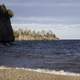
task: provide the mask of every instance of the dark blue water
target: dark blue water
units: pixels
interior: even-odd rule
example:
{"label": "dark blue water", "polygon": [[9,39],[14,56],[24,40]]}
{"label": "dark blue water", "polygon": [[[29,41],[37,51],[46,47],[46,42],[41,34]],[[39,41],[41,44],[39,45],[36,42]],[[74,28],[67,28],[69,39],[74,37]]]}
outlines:
{"label": "dark blue water", "polygon": [[16,40],[15,45],[8,47],[0,47],[0,64],[1,66],[16,67],[32,68],[38,69],[37,68],[43,69],[56,70],[58,71],[61,70],[72,72],[80,73],[80,40],[58,40],[56,41],[17,41]]}

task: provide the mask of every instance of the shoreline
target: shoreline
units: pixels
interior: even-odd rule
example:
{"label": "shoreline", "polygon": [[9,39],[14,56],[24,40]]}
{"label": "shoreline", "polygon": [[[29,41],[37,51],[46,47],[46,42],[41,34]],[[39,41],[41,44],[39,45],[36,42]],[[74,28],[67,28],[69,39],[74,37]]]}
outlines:
{"label": "shoreline", "polygon": [[[43,72],[39,70],[25,69],[21,68],[23,69],[17,68],[0,68],[0,79],[3,80],[80,80],[80,75],[72,75],[66,74],[68,75],[55,74],[45,73],[43,70]],[[61,71],[61,73],[62,73],[62,72]]]}
{"label": "shoreline", "polygon": [[80,76],[80,73],[68,72],[66,72],[63,70],[58,71],[54,70],[42,69],[35,69],[27,68],[23,68],[13,67],[15,68],[8,67],[0,66],[0,70],[12,70],[10,69],[21,70],[30,71],[35,72],[48,74],[47,73],[49,74],[58,75],[71,76]]}

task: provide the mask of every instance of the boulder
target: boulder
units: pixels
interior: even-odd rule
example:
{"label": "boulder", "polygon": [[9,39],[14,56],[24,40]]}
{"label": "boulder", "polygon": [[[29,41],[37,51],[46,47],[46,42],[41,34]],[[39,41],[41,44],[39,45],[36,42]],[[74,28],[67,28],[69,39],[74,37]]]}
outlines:
{"label": "boulder", "polygon": [[7,9],[5,5],[0,5],[0,42],[9,43],[10,42],[14,42],[15,40],[12,27],[11,24],[10,18],[13,16],[13,12],[9,9]]}

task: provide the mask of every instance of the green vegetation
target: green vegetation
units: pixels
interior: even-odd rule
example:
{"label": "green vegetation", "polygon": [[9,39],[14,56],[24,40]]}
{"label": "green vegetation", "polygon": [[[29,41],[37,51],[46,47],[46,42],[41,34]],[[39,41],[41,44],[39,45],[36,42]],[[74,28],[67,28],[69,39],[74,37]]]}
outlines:
{"label": "green vegetation", "polygon": [[16,31],[14,31],[14,33],[16,40],[57,40],[58,39],[55,34],[54,35],[52,31],[47,32],[43,30],[41,31],[35,32],[37,31],[25,30],[20,29]]}

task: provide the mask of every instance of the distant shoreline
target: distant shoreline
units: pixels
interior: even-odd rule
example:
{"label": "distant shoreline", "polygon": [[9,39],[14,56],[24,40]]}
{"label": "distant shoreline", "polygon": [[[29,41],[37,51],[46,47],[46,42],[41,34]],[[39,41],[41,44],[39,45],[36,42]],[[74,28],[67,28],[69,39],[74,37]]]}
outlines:
{"label": "distant shoreline", "polygon": [[46,32],[46,31],[43,30],[39,32],[38,30],[38,32],[29,30],[25,30],[19,29],[16,31],[14,29],[14,35],[16,40],[59,40],[59,38],[51,31]]}

